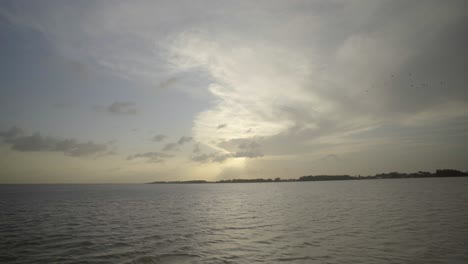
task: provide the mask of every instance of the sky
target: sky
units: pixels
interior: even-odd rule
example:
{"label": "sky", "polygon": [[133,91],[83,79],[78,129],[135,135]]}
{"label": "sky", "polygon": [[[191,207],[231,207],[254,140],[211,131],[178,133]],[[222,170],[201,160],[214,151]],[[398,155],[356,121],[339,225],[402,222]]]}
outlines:
{"label": "sky", "polygon": [[238,178],[295,178],[305,175],[333,174],[368,175],[389,171],[412,172],[450,168],[468,171],[468,1],[458,1],[343,1],[328,0],[318,1],[137,1],[2,1],[0,9],[0,183],[138,183],[154,181],[215,180]]}

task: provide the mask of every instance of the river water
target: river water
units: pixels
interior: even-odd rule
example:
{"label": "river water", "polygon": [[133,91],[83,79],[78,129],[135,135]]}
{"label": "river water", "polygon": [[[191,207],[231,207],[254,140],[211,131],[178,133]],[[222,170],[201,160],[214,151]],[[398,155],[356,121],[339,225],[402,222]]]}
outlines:
{"label": "river water", "polygon": [[412,179],[271,183],[135,185],[0,185],[0,263],[378,263],[468,263],[468,178],[432,178],[428,179]]}

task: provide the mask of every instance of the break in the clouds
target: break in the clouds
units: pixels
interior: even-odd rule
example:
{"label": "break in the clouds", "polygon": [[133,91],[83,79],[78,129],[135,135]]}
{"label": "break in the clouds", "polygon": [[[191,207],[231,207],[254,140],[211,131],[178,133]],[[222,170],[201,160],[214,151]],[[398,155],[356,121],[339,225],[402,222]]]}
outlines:
{"label": "break in the clouds", "polygon": [[[374,173],[389,170],[416,171],[450,167],[466,170],[468,123],[468,102],[466,64],[468,53],[468,6],[466,1],[279,1],[176,1],[129,1],[72,3],[4,1],[0,4],[1,38],[5,69],[1,74],[2,94],[8,95],[1,105],[0,125],[5,128],[17,123],[41,131],[52,129],[65,137],[95,138],[96,142],[116,137],[122,150],[122,167],[136,164],[124,160],[140,153],[146,154],[130,159],[162,159],[148,142],[148,135],[127,134],[128,128],[138,127],[142,131],[163,131],[168,138],[158,135],[150,139],[157,142],[168,141],[159,151],[176,153],[160,173],[168,178],[181,166],[192,172],[205,170],[207,177],[223,176],[234,167],[241,177],[250,177],[248,170],[286,178],[306,174]],[[79,105],[105,105],[99,110],[115,115],[134,118],[111,118],[107,115],[92,115]],[[51,105],[57,102],[72,102],[77,107],[45,110],[40,105]],[[151,166],[138,169],[158,169],[158,161]],[[108,98],[127,98],[112,103]]]}

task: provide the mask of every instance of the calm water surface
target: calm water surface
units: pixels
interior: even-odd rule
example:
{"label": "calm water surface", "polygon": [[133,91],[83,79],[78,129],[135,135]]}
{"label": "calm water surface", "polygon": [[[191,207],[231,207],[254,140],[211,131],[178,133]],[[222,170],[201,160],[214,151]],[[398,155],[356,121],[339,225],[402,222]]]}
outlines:
{"label": "calm water surface", "polygon": [[0,185],[0,263],[468,263],[468,178],[373,180],[324,182],[174,185]]}

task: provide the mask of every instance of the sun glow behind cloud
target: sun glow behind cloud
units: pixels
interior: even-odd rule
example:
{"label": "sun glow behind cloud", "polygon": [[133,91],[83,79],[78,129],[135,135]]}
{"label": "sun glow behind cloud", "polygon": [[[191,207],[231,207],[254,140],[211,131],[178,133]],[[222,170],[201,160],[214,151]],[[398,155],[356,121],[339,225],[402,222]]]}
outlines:
{"label": "sun glow behind cloud", "polygon": [[[181,71],[197,68],[208,73],[214,79],[208,89],[216,98],[214,107],[199,114],[194,121],[193,133],[197,141],[213,146],[227,139],[240,138],[249,138],[255,136],[270,136],[281,133],[295,124],[277,113],[275,108],[295,104],[309,104],[314,111],[321,112],[326,112],[330,107],[325,100],[304,91],[304,87],[311,75],[311,67],[307,60],[293,52],[269,45],[260,43],[243,42],[234,38],[220,36],[214,39],[210,39],[205,34],[189,32],[182,34],[175,40],[171,50],[171,64]],[[226,122],[226,127],[220,130],[218,126]]]}

